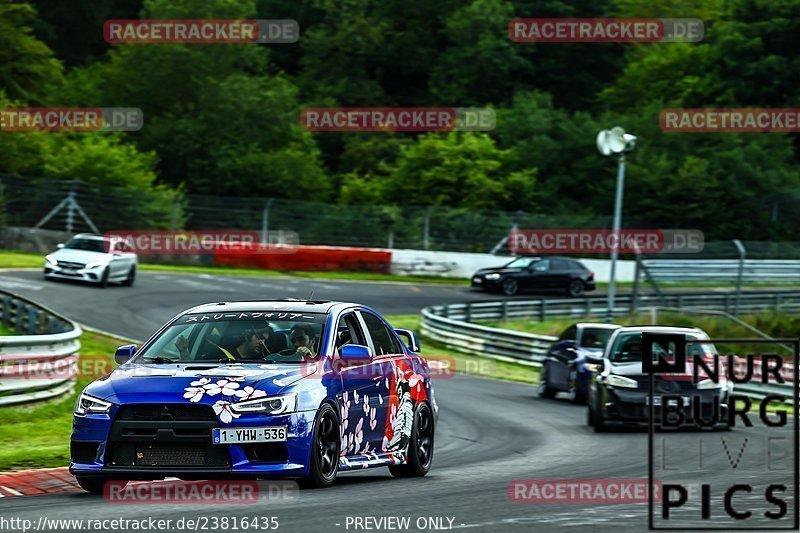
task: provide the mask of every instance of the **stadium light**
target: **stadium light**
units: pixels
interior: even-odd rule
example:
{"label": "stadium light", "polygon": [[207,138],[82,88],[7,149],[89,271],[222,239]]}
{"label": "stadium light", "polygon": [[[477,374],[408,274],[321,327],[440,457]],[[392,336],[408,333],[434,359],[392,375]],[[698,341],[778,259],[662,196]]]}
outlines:
{"label": "stadium light", "polygon": [[[618,244],[621,225],[621,215],[624,187],[625,165],[625,152],[629,152],[634,149],[637,137],[627,133],[620,127],[615,127],[610,130],[603,130],[599,132],[596,139],[597,147],[602,155],[607,156],[618,153],[618,167],[612,232],[615,236],[615,240]],[[607,323],[612,321],[615,302],[615,286],[616,266],[618,254],[618,246],[611,250],[611,266],[606,319]]]}

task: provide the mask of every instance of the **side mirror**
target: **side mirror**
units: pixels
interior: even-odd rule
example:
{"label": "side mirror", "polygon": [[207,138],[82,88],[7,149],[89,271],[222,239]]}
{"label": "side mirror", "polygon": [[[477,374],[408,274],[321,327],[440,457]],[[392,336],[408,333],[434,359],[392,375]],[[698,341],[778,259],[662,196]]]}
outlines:
{"label": "side mirror", "polygon": [[346,344],[341,349],[341,360],[346,363],[367,363],[371,361],[372,357],[367,346],[355,344]]}
{"label": "side mirror", "polygon": [[117,348],[115,355],[115,360],[119,365],[123,364],[127,362],[132,358],[134,354],[136,349],[136,345],[125,345]]}
{"label": "side mirror", "polygon": [[65,244],[63,243],[59,243],[55,246],[59,249],[61,249],[65,247]]}
{"label": "side mirror", "polygon": [[403,329],[395,329],[394,331],[402,338],[403,338],[407,347],[413,352],[420,353],[420,345],[419,340],[415,332],[411,330]]}
{"label": "side mirror", "polygon": [[595,367],[594,371],[601,372],[604,368],[604,360],[602,356],[594,355],[586,355],[585,360],[585,365],[592,365]]}
{"label": "side mirror", "polygon": [[577,345],[576,341],[572,340],[563,340],[562,342],[561,340],[561,345],[563,348],[570,349],[575,349]]}

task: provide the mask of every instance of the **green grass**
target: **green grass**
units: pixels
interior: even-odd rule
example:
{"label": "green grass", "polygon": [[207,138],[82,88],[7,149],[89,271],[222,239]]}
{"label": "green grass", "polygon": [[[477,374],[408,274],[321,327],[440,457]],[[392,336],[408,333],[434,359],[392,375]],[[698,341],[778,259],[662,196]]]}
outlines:
{"label": "green grass", "polygon": [[[144,271],[157,271],[196,274],[253,276],[276,277],[292,277],[296,278],[399,282],[414,283],[428,283],[458,285],[468,285],[468,280],[461,278],[447,278],[428,276],[405,276],[390,274],[355,272],[331,272],[285,271],[219,266],[200,266],[140,263],[139,268]],[[0,252],[0,268],[42,268],[44,263],[43,255],[25,252],[4,250]]]}
{"label": "green grass", "polygon": [[0,323],[0,336],[6,336],[19,335],[20,333],[11,327],[1,322]]}
{"label": "green grass", "polygon": [[[94,378],[88,377],[79,377],[74,394],[54,400],[25,406],[0,408],[0,417],[3,421],[0,425],[0,471],[59,466],[66,466],[69,461],[69,443],[72,425],[72,413],[77,394]],[[81,357],[88,359],[103,358],[113,365],[113,355],[117,346],[126,343],[110,337],[85,331],[81,339]]]}
{"label": "green grass", "polygon": [[43,255],[17,251],[0,250],[0,268],[30,268],[28,267],[42,268],[44,264],[44,259]]}

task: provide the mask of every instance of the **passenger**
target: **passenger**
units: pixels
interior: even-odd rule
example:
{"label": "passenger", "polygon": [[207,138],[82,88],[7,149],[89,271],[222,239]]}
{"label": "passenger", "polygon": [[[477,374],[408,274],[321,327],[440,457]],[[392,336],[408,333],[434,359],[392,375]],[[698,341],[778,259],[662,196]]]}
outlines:
{"label": "passenger", "polygon": [[290,340],[297,353],[302,355],[306,358],[316,358],[316,350],[315,348],[316,340],[311,326],[304,324],[297,324],[290,329]]}

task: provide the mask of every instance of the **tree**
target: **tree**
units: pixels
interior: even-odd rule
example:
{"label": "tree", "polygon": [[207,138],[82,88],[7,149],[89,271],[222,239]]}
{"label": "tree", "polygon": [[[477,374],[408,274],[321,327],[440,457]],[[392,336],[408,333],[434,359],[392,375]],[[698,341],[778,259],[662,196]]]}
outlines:
{"label": "tree", "polygon": [[34,36],[30,26],[35,22],[36,12],[28,3],[13,3],[7,0],[1,0],[0,5],[0,87],[8,98],[22,100],[32,103],[42,103],[48,90],[61,81],[62,67],[59,61],[53,57],[53,52],[45,44]]}

